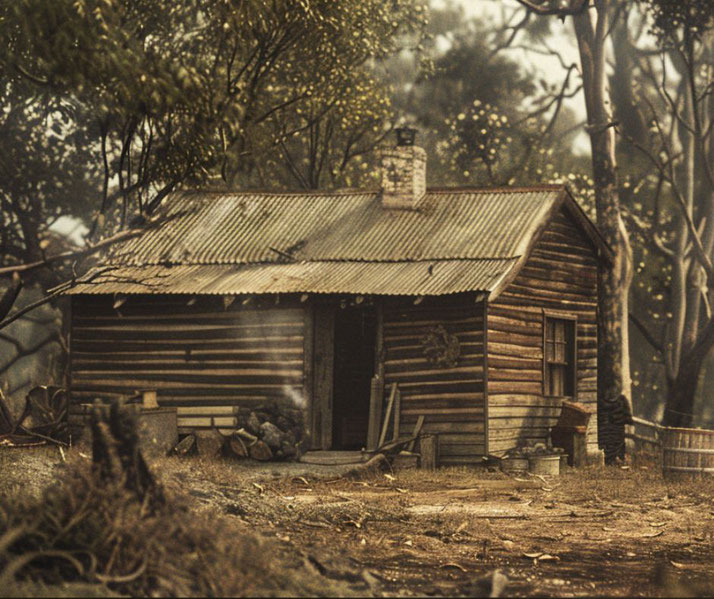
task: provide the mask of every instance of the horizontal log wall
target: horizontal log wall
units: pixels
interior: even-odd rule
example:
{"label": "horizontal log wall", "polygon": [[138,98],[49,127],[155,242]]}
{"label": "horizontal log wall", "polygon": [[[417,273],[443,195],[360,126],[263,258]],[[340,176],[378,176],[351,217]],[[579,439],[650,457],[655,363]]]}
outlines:
{"label": "horizontal log wall", "polygon": [[[422,304],[414,305],[412,300],[389,300],[384,305],[383,328],[383,347],[386,405],[392,383],[397,382],[400,393],[400,438],[410,437],[420,414],[425,417],[422,432],[439,434],[440,464],[480,463],[485,451],[484,419],[483,318],[483,303],[475,303],[471,294],[444,298],[425,298]],[[454,367],[443,367],[431,363],[424,354],[423,338],[435,327],[441,325],[459,340],[460,354]]]}
{"label": "horizontal log wall", "polygon": [[97,397],[134,394],[141,389],[157,389],[160,406],[177,407],[179,427],[195,429],[211,428],[211,422],[221,429],[235,426],[235,413],[239,407],[257,406],[268,398],[280,398],[288,395],[300,397],[303,392],[303,347],[305,323],[304,308],[299,304],[276,306],[274,299],[266,299],[259,305],[242,306],[239,299],[226,308],[221,298],[173,296],[131,296],[115,311],[112,296],[73,296],[72,303],[71,363],[71,401],[70,418],[77,422],[83,412],[82,404],[90,403]]}
{"label": "horizontal log wall", "polygon": [[[528,260],[515,279],[488,308],[488,352],[489,452],[500,457],[508,450],[531,440],[544,441],[559,415],[562,399],[543,396],[543,322],[544,310],[563,312],[577,317],[577,400],[596,409],[597,349],[596,309],[597,305],[597,265],[596,250],[567,213],[561,210],[555,217],[534,247]],[[597,449],[597,426],[595,413],[588,429],[589,452]]]}

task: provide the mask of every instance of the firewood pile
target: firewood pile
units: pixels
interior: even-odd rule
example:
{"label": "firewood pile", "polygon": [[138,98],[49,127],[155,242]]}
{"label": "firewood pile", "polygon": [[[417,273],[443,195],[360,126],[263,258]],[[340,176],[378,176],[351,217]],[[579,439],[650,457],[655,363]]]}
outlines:
{"label": "firewood pile", "polygon": [[189,435],[181,440],[175,449],[175,453],[180,455],[220,453],[224,457],[239,459],[252,459],[260,461],[284,461],[297,460],[303,454],[307,444],[304,432],[304,412],[288,400],[273,400],[252,408],[240,408],[236,416],[237,427],[230,431],[213,429],[212,438],[207,439],[205,435]]}
{"label": "firewood pile", "polygon": [[34,388],[27,394],[22,412],[17,419],[13,416],[6,399],[0,390],[0,446],[20,447],[48,443],[66,445],[68,440],[67,413],[68,405],[66,392],[63,388],[55,386],[39,386]]}

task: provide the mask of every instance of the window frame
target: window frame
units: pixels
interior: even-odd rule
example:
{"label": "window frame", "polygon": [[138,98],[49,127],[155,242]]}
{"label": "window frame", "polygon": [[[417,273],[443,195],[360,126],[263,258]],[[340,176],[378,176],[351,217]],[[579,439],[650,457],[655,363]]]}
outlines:
{"label": "window frame", "polygon": [[[578,347],[578,316],[572,313],[553,310],[548,310],[544,309],[542,312],[542,349],[543,353],[542,364],[542,393],[543,397],[547,397],[577,400]],[[556,362],[549,362],[547,359],[547,324],[549,320],[554,321],[558,320],[565,321],[572,323],[573,338],[572,357],[573,361],[572,366],[571,380],[573,395],[551,395],[547,393],[548,385],[548,365]]]}

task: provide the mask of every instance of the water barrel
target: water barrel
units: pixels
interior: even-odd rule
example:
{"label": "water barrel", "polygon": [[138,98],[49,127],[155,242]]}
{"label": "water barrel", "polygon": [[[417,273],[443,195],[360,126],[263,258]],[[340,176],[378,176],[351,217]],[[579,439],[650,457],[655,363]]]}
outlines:
{"label": "water barrel", "polygon": [[714,475],[714,430],[682,428],[669,427],[664,429],[662,448],[663,448],[663,475],[687,475],[691,476]]}

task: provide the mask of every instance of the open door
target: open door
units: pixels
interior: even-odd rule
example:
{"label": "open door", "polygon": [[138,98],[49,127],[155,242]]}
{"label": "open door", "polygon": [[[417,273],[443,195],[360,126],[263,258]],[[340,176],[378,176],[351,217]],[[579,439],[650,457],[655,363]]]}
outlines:
{"label": "open door", "polygon": [[358,450],[366,446],[369,420],[371,378],[374,374],[375,361],[377,320],[374,306],[352,306],[334,310],[334,360],[332,416],[332,436],[331,449],[340,450]]}

